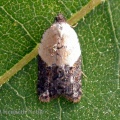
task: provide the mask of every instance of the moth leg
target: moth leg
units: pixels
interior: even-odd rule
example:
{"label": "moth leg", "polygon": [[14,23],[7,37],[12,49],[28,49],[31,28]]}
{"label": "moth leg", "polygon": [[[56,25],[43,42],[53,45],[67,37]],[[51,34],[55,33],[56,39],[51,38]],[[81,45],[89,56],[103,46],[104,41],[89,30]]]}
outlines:
{"label": "moth leg", "polygon": [[82,75],[86,78],[88,78],[86,74],[85,76],[85,73],[82,71],[81,70]]}

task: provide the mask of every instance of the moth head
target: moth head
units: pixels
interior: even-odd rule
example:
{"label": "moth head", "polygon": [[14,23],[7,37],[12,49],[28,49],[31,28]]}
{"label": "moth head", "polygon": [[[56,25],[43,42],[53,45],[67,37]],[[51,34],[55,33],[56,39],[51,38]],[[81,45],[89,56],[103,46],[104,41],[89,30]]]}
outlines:
{"label": "moth head", "polygon": [[61,23],[62,22],[66,22],[66,21],[63,15],[62,14],[58,14],[55,18],[55,22],[57,22]]}

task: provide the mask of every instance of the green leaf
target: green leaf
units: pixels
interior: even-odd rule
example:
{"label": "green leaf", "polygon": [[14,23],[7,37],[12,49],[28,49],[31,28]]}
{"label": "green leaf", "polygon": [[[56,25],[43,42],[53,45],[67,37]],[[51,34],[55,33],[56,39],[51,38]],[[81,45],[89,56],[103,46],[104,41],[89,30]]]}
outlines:
{"label": "green leaf", "polygon": [[[38,120],[57,120],[55,119],[65,120],[119,120],[120,116],[119,112],[120,92],[119,80],[120,76],[120,22],[120,12],[119,8],[120,4],[119,0],[110,0],[103,2],[100,2],[104,0],[82,0],[66,1],[62,0],[58,1],[57,0],[53,1],[51,0],[47,1],[29,0],[1,0],[0,3],[0,85],[3,85],[0,89],[0,119],[3,120],[7,119],[11,120],[15,119],[16,120],[23,119],[27,120],[31,119]],[[36,93],[37,71],[37,51],[38,45],[42,35],[45,31],[53,22],[54,18],[58,13],[63,13],[63,14],[71,25],[78,23],[77,27],[75,29],[78,35],[80,41],[82,52],[82,69],[84,73],[87,77],[83,76],[82,81],[82,87],[83,93],[81,101],[77,104],[70,103],[66,99],[62,98],[55,99],[48,103],[40,103],[40,102]]]}

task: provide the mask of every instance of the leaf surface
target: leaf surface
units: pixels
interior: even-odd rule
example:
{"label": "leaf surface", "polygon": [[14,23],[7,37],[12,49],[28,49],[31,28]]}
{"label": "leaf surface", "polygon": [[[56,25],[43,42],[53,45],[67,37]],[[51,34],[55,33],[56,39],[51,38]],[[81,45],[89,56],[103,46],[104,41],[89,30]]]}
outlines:
{"label": "leaf surface", "polygon": [[[88,1],[90,0],[58,1],[54,1],[20,0],[5,0],[0,2],[0,69],[0,83],[2,86],[0,89],[0,119],[3,120],[7,119],[11,120],[16,119],[16,120],[21,119],[29,120],[33,119],[48,120],[57,120],[55,119],[64,120],[78,120],[82,119],[87,120],[116,120],[120,119],[119,109],[120,95],[119,77],[120,75],[120,27],[119,29],[120,21],[120,12],[119,8],[120,4],[119,0],[109,0],[101,3],[101,0],[96,0]],[[86,76],[86,79],[83,75],[82,82],[82,87],[83,93],[81,101],[77,104],[70,103],[66,99],[62,98],[55,99],[48,103],[39,103],[38,97],[36,93],[37,71],[37,51],[38,45],[43,34],[48,27],[52,24],[57,13],[63,13],[63,14],[71,25],[78,23],[77,27],[75,29],[78,35],[80,41],[82,52],[82,69]],[[8,78],[10,80],[7,82]]]}

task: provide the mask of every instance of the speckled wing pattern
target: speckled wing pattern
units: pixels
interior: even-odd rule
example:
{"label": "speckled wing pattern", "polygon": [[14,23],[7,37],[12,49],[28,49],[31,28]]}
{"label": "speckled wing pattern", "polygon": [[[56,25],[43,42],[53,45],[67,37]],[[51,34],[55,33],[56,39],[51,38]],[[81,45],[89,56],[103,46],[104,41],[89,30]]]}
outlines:
{"label": "speckled wing pattern", "polygon": [[50,100],[59,96],[63,96],[65,97],[72,102],[76,103],[77,101],[78,103],[81,97],[82,92],[81,91],[81,59],[80,57],[76,63],[75,63],[73,67],[66,65],[63,67],[56,66],[54,63],[52,66],[48,67],[46,63],[42,60],[40,56],[38,56],[38,79],[37,90],[39,97],[40,101],[45,102],[49,102]]}
{"label": "speckled wing pattern", "polygon": [[82,75],[81,68],[81,51],[79,41],[76,33],[70,25],[66,23],[63,15],[59,14],[55,19],[55,23],[48,29],[46,31],[43,35],[40,46],[38,52],[39,53],[38,60],[38,76],[37,91],[39,98],[40,102],[48,102],[52,99],[61,96],[65,97],[68,100],[75,103],[79,102],[81,97],[82,92],[81,91],[81,73]]}

